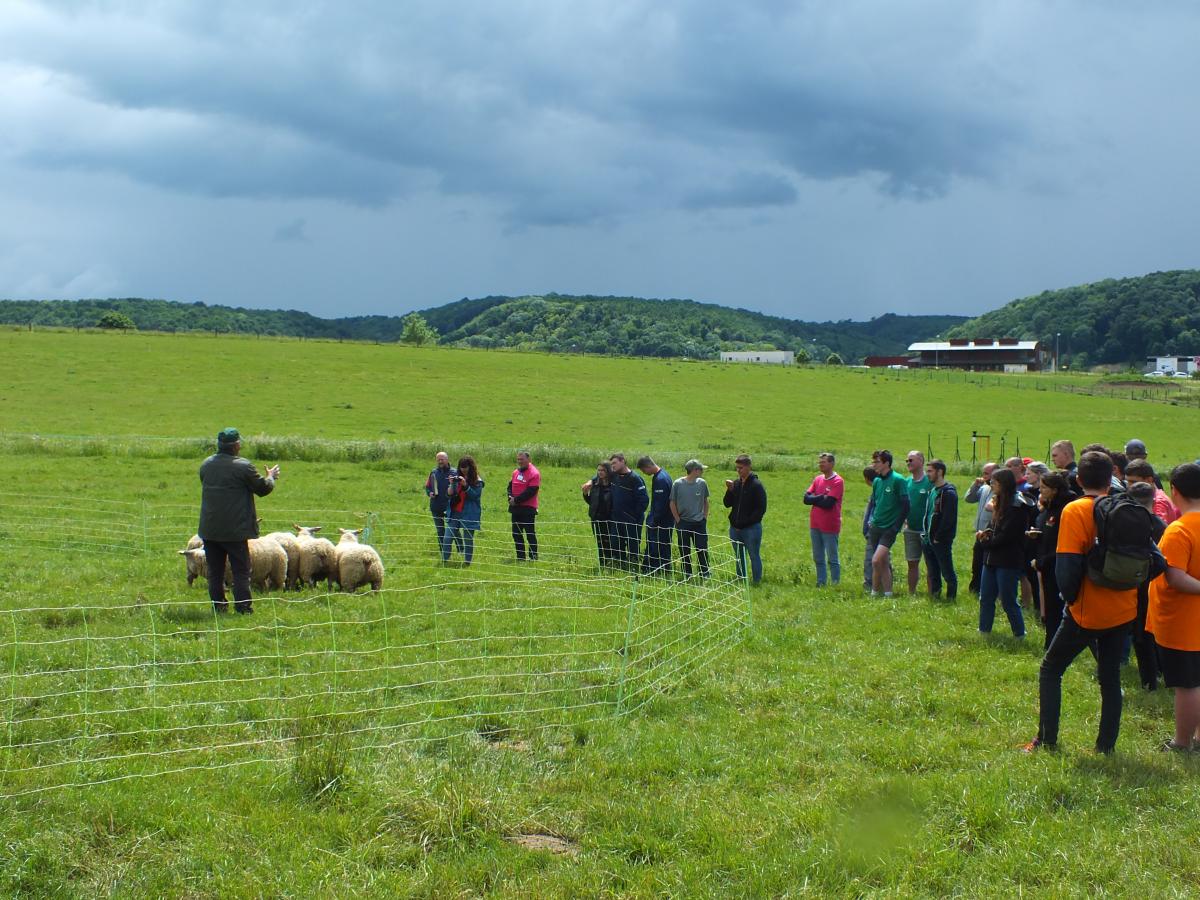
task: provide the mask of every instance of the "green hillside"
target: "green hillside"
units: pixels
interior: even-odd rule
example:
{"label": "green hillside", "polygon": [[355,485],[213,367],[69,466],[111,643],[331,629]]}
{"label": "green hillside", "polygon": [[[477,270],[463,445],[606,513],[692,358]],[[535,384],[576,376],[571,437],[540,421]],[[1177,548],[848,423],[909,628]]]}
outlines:
{"label": "green hillside", "polygon": [[1200,270],[1179,270],[1123,279],[1112,279],[1043,293],[1017,300],[950,330],[948,337],[1012,337],[1041,340],[1051,347],[1058,333],[1062,360],[1076,370],[1098,364],[1141,363],[1147,355],[1200,355]]}
{"label": "green hillside", "polygon": [[[686,300],[550,295],[465,299],[422,311],[421,315],[438,332],[442,343],[461,346],[660,357],[716,358],[721,349],[789,349],[823,362],[834,351],[849,363],[868,355],[901,354],[910,342],[931,336],[965,320],[955,316],[883,316],[868,322],[812,323]],[[127,298],[102,300],[0,301],[0,323],[49,327],[92,328],[108,313],[125,314],[140,330],[246,334],[391,343],[402,339],[403,316],[363,316],[325,319],[295,310],[262,310],[160,300]]]}

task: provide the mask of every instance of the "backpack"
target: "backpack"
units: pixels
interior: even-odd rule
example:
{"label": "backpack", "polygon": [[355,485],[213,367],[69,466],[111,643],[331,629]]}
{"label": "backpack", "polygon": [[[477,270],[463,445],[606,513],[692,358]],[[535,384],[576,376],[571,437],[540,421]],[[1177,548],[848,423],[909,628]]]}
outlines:
{"label": "backpack", "polygon": [[1151,573],[1151,558],[1155,551],[1153,531],[1153,515],[1144,507],[1134,501],[1126,494],[1098,497],[1092,505],[1096,540],[1087,555],[1087,577],[1099,586],[1120,591],[1135,589],[1148,580]]}

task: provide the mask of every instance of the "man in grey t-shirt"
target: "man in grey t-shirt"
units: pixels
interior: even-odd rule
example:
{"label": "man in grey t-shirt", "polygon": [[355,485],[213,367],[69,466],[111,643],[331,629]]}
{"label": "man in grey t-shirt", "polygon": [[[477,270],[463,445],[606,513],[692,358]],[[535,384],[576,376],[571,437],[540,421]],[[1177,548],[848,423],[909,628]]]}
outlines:
{"label": "man in grey t-shirt", "polygon": [[709,489],[701,474],[705,468],[697,459],[691,459],[685,465],[685,476],[673,481],[670,497],[670,509],[676,524],[680,557],[685,577],[692,577],[691,555],[690,550],[695,547],[700,577],[709,577],[707,521],[709,510]]}

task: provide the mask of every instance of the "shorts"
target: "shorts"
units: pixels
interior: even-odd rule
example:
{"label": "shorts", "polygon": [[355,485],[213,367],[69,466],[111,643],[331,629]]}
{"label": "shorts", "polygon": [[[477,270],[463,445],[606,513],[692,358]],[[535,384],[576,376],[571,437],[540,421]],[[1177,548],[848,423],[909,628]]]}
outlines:
{"label": "shorts", "polygon": [[1166,687],[1187,689],[1200,687],[1200,651],[1187,651],[1158,646],[1157,651],[1161,669]]}
{"label": "shorts", "polygon": [[890,549],[894,543],[898,533],[898,529],[894,528],[883,529],[874,525],[870,525],[867,540],[868,544],[874,546],[884,546]]}
{"label": "shorts", "polygon": [[923,541],[924,533],[919,531],[910,530],[906,527],[903,532],[904,538],[905,558],[907,562],[917,562],[921,560],[923,555]]}

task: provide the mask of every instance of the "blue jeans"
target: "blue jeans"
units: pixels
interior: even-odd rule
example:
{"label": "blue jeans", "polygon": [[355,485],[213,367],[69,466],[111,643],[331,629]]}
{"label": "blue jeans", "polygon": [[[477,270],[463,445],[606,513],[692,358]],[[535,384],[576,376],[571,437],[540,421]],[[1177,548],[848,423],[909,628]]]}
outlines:
{"label": "blue jeans", "polygon": [[946,586],[946,599],[951,600],[956,599],[958,583],[953,561],[953,543],[924,543],[923,548],[923,554],[925,559],[930,592],[931,596],[937,596],[941,594],[943,578]]}
{"label": "blue jeans", "polygon": [[473,555],[474,530],[465,527],[462,521],[450,517],[446,524],[441,547],[442,561],[448,561],[451,554],[452,546],[457,547],[463,555],[464,562],[470,565]]}
{"label": "blue jeans", "polygon": [[697,558],[699,574],[706,579],[710,573],[709,567],[707,523],[705,519],[696,521],[680,520],[677,524],[676,529],[678,540],[680,558],[684,575],[689,578],[692,574],[691,547],[695,547],[695,554]]}
{"label": "blue jeans", "polygon": [[980,604],[979,631],[983,633],[991,633],[995,612],[995,603],[998,596],[1010,624],[1014,636],[1022,637],[1026,634],[1022,612],[1017,600],[1017,595],[1021,572],[1016,568],[999,568],[984,564],[982,569],[979,599]]}
{"label": "blue jeans", "polygon": [[746,576],[746,556],[749,555],[752,581],[756,584],[760,582],[762,577],[762,563],[760,554],[762,538],[762,524],[760,522],[740,529],[730,526],[729,535],[734,544],[735,559],[737,576],[743,580]]}
{"label": "blue jeans", "polygon": [[826,558],[828,561],[828,570],[830,579],[834,585],[838,584],[840,580],[839,534],[823,532],[815,528],[810,528],[810,534],[812,546],[812,554],[816,571],[816,580],[817,586],[823,586],[826,582]]}

